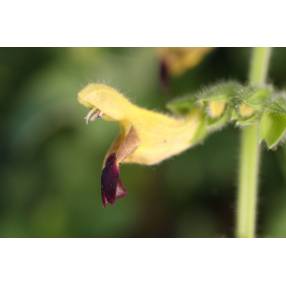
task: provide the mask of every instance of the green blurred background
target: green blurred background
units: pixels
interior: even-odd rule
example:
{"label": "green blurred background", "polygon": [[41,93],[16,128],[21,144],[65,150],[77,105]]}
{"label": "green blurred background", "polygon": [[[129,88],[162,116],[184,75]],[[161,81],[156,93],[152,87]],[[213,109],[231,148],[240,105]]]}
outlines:
{"label": "green blurred background", "polygon": [[[251,49],[245,48],[218,48],[211,52],[200,65],[171,80],[169,94],[160,87],[158,75],[159,60],[155,49],[151,48],[0,48],[0,237],[232,237],[234,233],[239,139],[239,129],[231,126],[211,136],[202,144],[156,166],[121,165],[121,177],[129,192],[126,198],[117,201],[114,206],[102,207],[100,195],[100,177],[103,158],[118,131],[116,124],[100,121],[86,125],[83,119],[87,111],[75,101],[78,91],[90,82],[107,83],[117,88],[138,104],[153,109],[164,111],[165,105],[170,99],[222,79],[235,79],[246,82]],[[263,145],[263,161],[260,174],[258,237],[286,237],[286,146],[280,146],[276,152],[268,151]],[[273,51],[270,72],[270,82],[281,88],[286,88],[286,49],[278,48]]]}

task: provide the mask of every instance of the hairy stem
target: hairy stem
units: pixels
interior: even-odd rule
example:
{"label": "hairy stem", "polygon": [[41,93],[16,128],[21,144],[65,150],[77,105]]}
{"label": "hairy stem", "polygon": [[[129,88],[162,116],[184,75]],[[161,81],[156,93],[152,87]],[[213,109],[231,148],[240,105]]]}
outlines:
{"label": "hairy stem", "polygon": [[[237,213],[236,237],[246,237],[248,238],[255,237],[256,225],[256,216],[257,196],[260,154],[260,149],[258,135],[258,127],[256,124],[243,128],[241,135],[240,158],[239,181]],[[271,51],[271,48],[253,48],[250,68],[249,81],[250,85],[262,85],[265,83],[266,79]]]}

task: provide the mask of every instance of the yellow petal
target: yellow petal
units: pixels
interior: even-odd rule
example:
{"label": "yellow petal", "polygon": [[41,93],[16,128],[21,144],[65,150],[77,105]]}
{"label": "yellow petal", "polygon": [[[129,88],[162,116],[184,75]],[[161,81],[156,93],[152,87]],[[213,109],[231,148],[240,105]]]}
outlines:
{"label": "yellow petal", "polygon": [[176,118],[163,114],[145,109],[132,104],[129,100],[116,90],[108,86],[101,84],[90,84],[79,92],[78,99],[81,104],[90,109],[96,109],[101,111],[104,119],[116,121],[120,124],[123,130],[119,140],[114,146],[120,146],[120,142],[125,139],[132,127],[138,140],[137,148],[129,155],[122,160],[122,162],[143,164],[150,165],[156,164],[170,157],[180,153],[190,147],[195,143],[194,138],[202,122],[202,115],[201,111],[196,110],[186,118]]}

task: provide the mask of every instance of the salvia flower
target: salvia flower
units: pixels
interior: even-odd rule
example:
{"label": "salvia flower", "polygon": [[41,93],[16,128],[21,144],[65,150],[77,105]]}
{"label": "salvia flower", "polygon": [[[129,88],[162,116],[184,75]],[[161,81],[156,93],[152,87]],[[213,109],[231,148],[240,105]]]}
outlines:
{"label": "salvia flower", "polygon": [[120,133],[118,137],[114,142],[107,153],[104,161],[101,179],[101,189],[103,205],[112,204],[119,198],[126,195],[126,190],[120,179],[119,165],[122,163],[134,163],[146,165],[152,165],[157,164],[166,159],[182,152],[197,143],[196,138],[203,120],[201,110],[195,109],[189,114],[182,118],[178,118],[152,111],[139,107],[130,102],[127,98],[116,90],[106,85],[100,84],[90,84],[78,93],[78,101],[90,110],[86,118],[87,123],[96,120],[98,117],[108,121],[116,121],[120,126]]}
{"label": "salvia flower", "polygon": [[162,65],[164,68],[164,72],[163,74],[166,78],[167,70],[170,75],[178,76],[184,72],[189,69],[191,69],[198,65],[204,58],[212,49],[208,47],[196,47],[190,48],[186,47],[186,48],[180,47],[182,48],[159,48],[158,51],[161,61],[161,75],[162,73]]}

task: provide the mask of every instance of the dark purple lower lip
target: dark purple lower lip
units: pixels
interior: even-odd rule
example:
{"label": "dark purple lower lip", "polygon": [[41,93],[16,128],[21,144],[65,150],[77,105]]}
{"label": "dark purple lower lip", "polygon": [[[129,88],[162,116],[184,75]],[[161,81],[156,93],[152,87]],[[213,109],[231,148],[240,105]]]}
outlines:
{"label": "dark purple lower lip", "polygon": [[108,157],[102,172],[101,179],[101,187],[102,201],[104,208],[108,203],[113,205],[117,198],[119,198],[124,197],[127,193],[127,192],[119,178],[119,168],[116,161],[116,155],[117,154],[113,153],[108,156]]}

